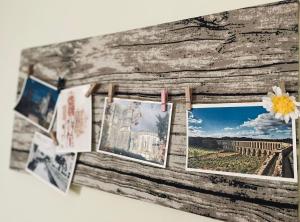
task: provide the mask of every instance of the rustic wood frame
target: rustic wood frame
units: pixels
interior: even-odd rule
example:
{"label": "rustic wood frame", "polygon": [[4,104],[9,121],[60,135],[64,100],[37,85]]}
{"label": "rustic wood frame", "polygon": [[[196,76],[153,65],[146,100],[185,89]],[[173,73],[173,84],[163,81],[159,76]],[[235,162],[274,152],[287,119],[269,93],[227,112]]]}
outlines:
{"label": "rustic wood frame", "polygon": [[[104,101],[109,83],[114,83],[118,86],[116,92],[116,97],[160,101],[160,89],[168,87],[169,98],[174,104],[167,168],[162,169],[95,152],[79,154],[73,181],[76,185],[86,186],[116,194],[138,199],[197,214],[230,221],[298,221],[298,183],[272,181],[190,172],[185,171],[185,150],[186,146],[184,86],[193,86],[193,103],[214,103],[258,101],[280,80],[285,79],[287,92],[298,95],[299,82],[298,73],[299,69],[298,44],[298,1],[292,0],[263,5],[204,16],[138,29],[95,37],[22,50],[18,93],[20,93],[23,71],[34,63],[34,71],[33,75],[51,84],[56,84],[57,76],[66,76],[66,87],[95,82],[102,83],[93,96],[93,146],[95,150],[99,135]],[[17,170],[24,171],[32,137],[37,128],[16,116],[14,123],[10,168]]]}

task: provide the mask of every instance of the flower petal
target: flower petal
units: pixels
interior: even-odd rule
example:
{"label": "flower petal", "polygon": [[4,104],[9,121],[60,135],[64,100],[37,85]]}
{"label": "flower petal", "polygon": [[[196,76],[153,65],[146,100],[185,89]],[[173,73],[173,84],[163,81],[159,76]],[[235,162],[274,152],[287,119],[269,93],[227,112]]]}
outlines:
{"label": "flower petal", "polygon": [[277,96],[281,96],[282,95],[282,91],[280,87],[274,86],[272,88],[274,92]]}
{"label": "flower petal", "polygon": [[262,100],[266,102],[271,102],[271,98],[267,96],[263,96],[265,97],[262,97]]}
{"label": "flower petal", "polygon": [[293,113],[290,113],[290,117],[293,119],[297,119],[299,115],[298,116],[295,112],[291,112]]}
{"label": "flower petal", "polygon": [[275,116],[276,119],[281,119],[282,118],[282,114],[280,113],[276,113]]}
{"label": "flower petal", "polygon": [[284,119],[285,123],[288,123],[290,118],[289,114],[288,114],[284,116]]}
{"label": "flower petal", "polygon": [[297,119],[300,115],[300,113],[298,109],[296,108],[294,112],[297,117]]}

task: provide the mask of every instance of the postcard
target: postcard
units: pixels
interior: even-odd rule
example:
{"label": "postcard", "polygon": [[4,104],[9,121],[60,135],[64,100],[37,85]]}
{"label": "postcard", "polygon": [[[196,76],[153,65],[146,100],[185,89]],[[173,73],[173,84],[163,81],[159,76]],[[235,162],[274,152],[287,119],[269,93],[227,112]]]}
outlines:
{"label": "postcard", "polygon": [[76,153],[69,153],[59,154],[55,153],[56,148],[51,139],[40,133],[36,132],[34,135],[28,158],[27,164],[26,171],[33,175],[56,190],[61,192],[65,194],[68,192],[72,179],[77,157]]}
{"label": "postcard", "polygon": [[99,145],[98,146],[98,152],[104,153],[122,158],[147,164],[159,167],[165,168],[166,166],[172,111],[172,104],[168,103],[166,112],[161,112],[161,103],[157,102],[133,100],[114,98],[113,103],[109,104],[106,97],[105,102]]}
{"label": "postcard", "polygon": [[56,122],[57,134],[57,138],[59,145],[57,148],[57,152],[91,152],[92,134],[92,100],[91,96],[86,98],[85,94],[90,87],[90,85],[84,85],[62,90],[59,97],[58,101]]}
{"label": "postcard", "polygon": [[19,98],[15,107],[16,113],[31,123],[48,133],[51,129],[54,119],[56,104],[59,93],[59,91],[54,87],[36,78],[31,76],[24,81],[23,87]]}
{"label": "postcard", "polygon": [[295,120],[287,124],[283,121],[275,118],[262,107],[262,103],[239,103],[237,104],[221,104],[193,105],[192,110],[187,112],[187,145],[186,168],[189,171],[194,171],[217,174],[256,178],[284,181],[297,182],[297,166],[296,143]]}

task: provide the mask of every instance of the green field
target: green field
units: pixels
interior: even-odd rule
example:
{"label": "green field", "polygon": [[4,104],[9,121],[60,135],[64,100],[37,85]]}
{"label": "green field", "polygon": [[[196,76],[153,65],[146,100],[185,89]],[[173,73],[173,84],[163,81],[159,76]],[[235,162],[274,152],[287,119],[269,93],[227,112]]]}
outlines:
{"label": "green field", "polygon": [[262,164],[265,158],[261,157],[241,155],[237,153],[233,152],[226,152],[206,150],[204,149],[189,148],[189,152],[188,165],[189,168],[201,169],[218,171],[233,172],[240,173],[255,174],[256,172]]}
{"label": "green field", "polygon": [[202,148],[193,148],[191,147],[187,150],[189,150],[189,156],[196,157],[203,156],[209,154],[216,153],[216,151],[214,151]]}

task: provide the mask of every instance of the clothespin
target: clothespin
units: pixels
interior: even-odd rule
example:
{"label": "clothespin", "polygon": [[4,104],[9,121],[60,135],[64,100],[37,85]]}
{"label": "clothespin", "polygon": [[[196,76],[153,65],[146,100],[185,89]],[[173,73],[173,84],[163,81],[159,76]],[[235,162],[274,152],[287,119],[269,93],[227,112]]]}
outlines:
{"label": "clothespin", "polygon": [[99,84],[97,83],[93,83],[89,85],[91,86],[90,87],[86,93],[85,96],[88,97],[98,88]]}
{"label": "clothespin", "polygon": [[65,79],[60,77],[59,76],[57,83],[57,87],[60,92],[65,86]]}
{"label": "clothespin", "polygon": [[27,72],[28,76],[29,76],[33,75],[34,71],[34,65],[32,64],[31,63],[28,67],[28,74]]}
{"label": "clothespin", "polygon": [[165,88],[161,90],[161,110],[162,112],[166,112],[167,108],[168,94],[168,92],[166,88]]}
{"label": "clothespin", "polygon": [[186,110],[191,110],[192,108],[192,90],[188,85],[185,89],[186,106]]}
{"label": "clothespin", "polygon": [[281,89],[282,93],[286,93],[285,84],[284,80],[280,80],[280,84],[279,85]]}
{"label": "clothespin", "polygon": [[114,86],[111,82],[108,86],[108,103],[112,103],[113,102],[114,90]]}
{"label": "clothespin", "polygon": [[51,131],[50,134],[50,136],[54,144],[57,146],[59,145],[58,141],[56,137],[56,132],[55,131]]}

